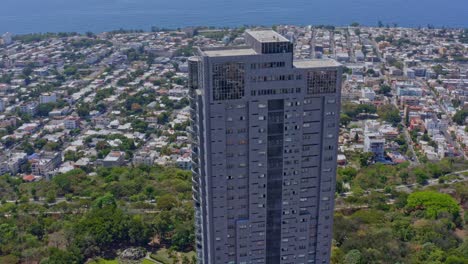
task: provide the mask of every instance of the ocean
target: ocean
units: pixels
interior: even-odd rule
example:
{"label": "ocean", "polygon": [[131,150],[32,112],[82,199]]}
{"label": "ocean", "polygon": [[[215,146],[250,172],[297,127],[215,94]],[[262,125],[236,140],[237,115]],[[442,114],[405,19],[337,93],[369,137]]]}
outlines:
{"label": "ocean", "polygon": [[0,33],[9,32],[20,34],[39,32],[103,32],[122,28],[150,30],[153,25],[162,28],[178,28],[188,26],[224,26],[231,27],[245,25],[261,25],[268,26],[276,24],[315,25],[322,24],[342,26],[357,22],[363,25],[375,26],[379,20],[386,24],[410,27],[425,26],[429,24],[439,27],[468,27],[468,0],[301,0],[233,0],[229,1],[215,0],[0,0]]}

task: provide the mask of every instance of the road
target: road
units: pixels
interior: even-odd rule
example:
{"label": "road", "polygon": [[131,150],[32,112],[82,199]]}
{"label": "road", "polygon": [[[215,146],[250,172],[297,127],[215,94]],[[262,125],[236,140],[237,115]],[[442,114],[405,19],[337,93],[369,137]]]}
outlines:
{"label": "road", "polygon": [[347,44],[348,53],[350,58],[350,62],[351,62],[355,63],[356,61],[355,52],[353,46],[351,42],[349,30],[351,29],[349,28],[347,28],[343,31],[345,32],[345,36]]}
{"label": "road", "polygon": [[[408,130],[404,121],[404,119],[403,118],[401,122],[403,129],[403,131],[408,147],[412,154],[412,158],[410,161],[410,162],[412,166],[416,166],[420,164],[419,158],[418,157],[414,149],[414,144]],[[393,93],[392,99],[391,99],[394,106],[398,109],[399,109],[399,106],[396,99],[397,98],[396,91],[392,90],[392,95]]]}
{"label": "road", "polygon": [[317,30],[315,28],[311,28],[311,32],[310,45],[310,55],[311,59],[312,59],[316,58],[316,54],[315,49],[316,45],[315,44],[316,41],[315,41]]}

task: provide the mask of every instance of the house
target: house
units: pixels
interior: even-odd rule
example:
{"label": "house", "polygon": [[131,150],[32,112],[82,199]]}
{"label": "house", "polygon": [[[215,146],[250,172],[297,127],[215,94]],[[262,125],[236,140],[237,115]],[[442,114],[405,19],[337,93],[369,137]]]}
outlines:
{"label": "house", "polygon": [[19,106],[21,114],[22,113],[27,114],[31,116],[35,116],[38,110],[38,103],[36,102],[27,102],[29,103],[24,103]]}
{"label": "house", "polygon": [[103,159],[102,164],[105,167],[112,167],[121,166],[125,164],[125,152],[119,151],[112,151]]}
{"label": "house", "polygon": [[74,117],[70,116],[64,119],[64,125],[66,129],[68,129],[72,130],[78,128],[80,123],[80,118],[78,117]]}
{"label": "house", "polygon": [[157,153],[153,151],[141,151],[137,153],[136,153],[133,158],[132,161],[133,165],[140,165],[140,164],[149,166],[153,165],[155,160],[157,156]]}
{"label": "house", "polygon": [[191,158],[187,156],[188,157],[182,156],[181,156],[177,158],[176,163],[179,168],[186,170],[190,170],[191,168]]}

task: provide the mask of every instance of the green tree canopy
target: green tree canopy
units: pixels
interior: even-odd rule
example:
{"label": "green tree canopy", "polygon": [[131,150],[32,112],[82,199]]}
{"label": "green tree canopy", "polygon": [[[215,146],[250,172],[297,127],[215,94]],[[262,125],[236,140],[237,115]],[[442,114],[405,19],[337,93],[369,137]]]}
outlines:
{"label": "green tree canopy", "polygon": [[407,200],[407,204],[406,208],[410,211],[415,211],[420,210],[424,211],[425,217],[432,219],[436,219],[440,213],[444,213],[444,212],[452,214],[455,218],[459,213],[460,207],[453,198],[449,195],[436,192],[432,191],[423,191],[410,194]]}

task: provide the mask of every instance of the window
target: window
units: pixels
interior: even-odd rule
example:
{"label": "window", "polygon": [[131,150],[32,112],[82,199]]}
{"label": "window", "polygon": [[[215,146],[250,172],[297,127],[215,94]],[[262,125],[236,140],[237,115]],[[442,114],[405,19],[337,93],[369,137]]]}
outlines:
{"label": "window", "polygon": [[240,99],[244,96],[245,88],[245,82],[244,78],[245,72],[243,63],[222,63],[213,65],[213,73],[212,77],[213,85],[213,100],[217,101],[220,100],[229,100]]}
{"label": "window", "polygon": [[327,71],[312,71],[308,72],[307,79],[307,86],[308,88],[307,93],[310,94],[332,93],[336,93],[337,82],[337,70],[329,70]]}

